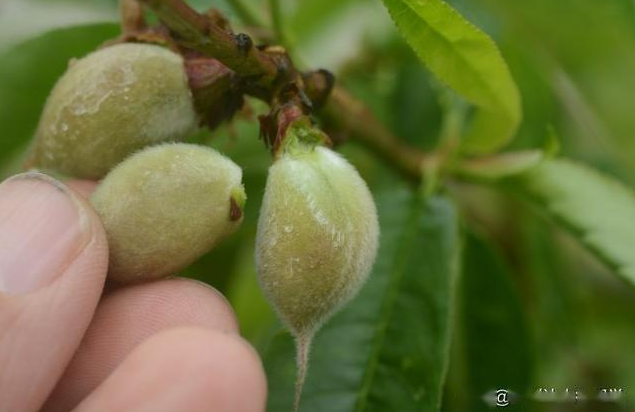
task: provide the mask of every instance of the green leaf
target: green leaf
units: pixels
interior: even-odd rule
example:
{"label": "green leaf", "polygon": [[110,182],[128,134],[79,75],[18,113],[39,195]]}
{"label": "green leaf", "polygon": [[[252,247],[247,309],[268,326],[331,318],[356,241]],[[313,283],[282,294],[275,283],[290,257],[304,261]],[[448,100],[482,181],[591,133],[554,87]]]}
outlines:
{"label": "green leaf", "polygon": [[0,128],[0,165],[22,148],[26,147],[36,129],[40,114],[49,93],[56,81],[64,72],[71,58],[83,56],[107,40],[115,37],[120,32],[116,24],[93,24],[55,30],[19,44],[0,55]]}
{"label": "green leaf", "polygon": [[453,168],[453,172],[460,176],[469,180],[482,181],[493,181],[507,177],[513,176],[524,172],[539,165],[544,160],[545,156],[543,150],[524,150],[526,151],[511,152],[465,159],[460,160],[458,164]]}
{"label": "green leaf", "polygon": [[615,179],[569,160],[559,159],[547,161],[535,169],[505,182],[512,190],[518,191],[530,199],[572,233],[598,257],[630,283],[635,285],[635,254],[633,248],[635,244],[635,192]]}
{"label": "green leaf", "polygon": [[514,176],[528,171],[533,168],[537,167],[540,163],[547,159],[553,158],[559,152],[559,139],[553,127],[549,126],[547,130],[548,135],[541,149],[534,149],[488,155],[471,158],[462,158],[458,160],[456,164],[451,167],[453,173],[467,180],[486,182],[487,181],[493,181]]}
{"label": "green leaf", "polygon": [[467,232],[464,249],[460,292],[461,342],[463,346],[467,381],[465,386],[469,395],[469,411],[491,410],[491,406],[483,401],[483,395],[499,389],[506,389],[525,396],[531,382],[532,364],[532,355],[527,322],[520,303],[520,299],[513,283],[508,269],[487,242],[473,232]]}
{"label": "green leaf", "polygon": [[340,15],[353,5],[362,1],[360,0],[322,0],[320,1],[299,1],[294,3],[295,11],[292,17],[289,21],[293,33],[301,40],[305,39],[328,26],[328,23]]}
{"label": "green leaf", "polygon": [[[382,235],[379,256],[369,280],[359,295],[319,331],[313,344],[308,373],[300,408],[306,411],[434,411],[438,410],[448,362],[454,285],[459,266],[459,243],[457,213],[452,203],[444,197],[436,197],[425,200],[408,190],[393,188],[378,199]],[[288,333],[279,333],[264,355],[270,386],[269,411],[290,410],[295,371],[293,345]]]}
{"label": "green leaf", "polygon": [[466,20],[456,11],[441,0],[382,0],[399,30],[424,64],[440,79],[477,107],[477,111],[463,142],[463,149],[469,153],[482,153],[493,152],[507,143],[516,131],[521,119],[521,106],[519,92],[506,64],[495,44],[489,36]]}
{"label": "green leaf", "polygon": [[[555,233],[556,227],[533,213],[529,213],[525,204],[515,212],[522,217],[518,225],[518,251],[516,257],[519,261],[525,262],[519,270],[523,279],[524,294],[531,296],[530,314],[534,328],[534,337],[536,345],[540,348],[540,356],[537,363],[552,363],[558,352],[565,351],[570,347],[580,345],[579,333],[582,328],[578,318],[584,317],[576,303],[580,296],[580,290],[588,290],[593,278],[589,278],[584,282],[579,282],[580,276],[579,270],[568,265],[568,256],[562,249],[568,249],[567,245],[562,245]],[[576,264],[580,264],[575,258]]]}

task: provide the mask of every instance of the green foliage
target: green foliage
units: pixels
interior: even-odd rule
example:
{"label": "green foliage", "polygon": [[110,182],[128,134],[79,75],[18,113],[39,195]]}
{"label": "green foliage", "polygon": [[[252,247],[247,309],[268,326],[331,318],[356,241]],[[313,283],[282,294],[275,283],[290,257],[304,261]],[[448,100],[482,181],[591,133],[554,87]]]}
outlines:
{"label": "green foliage", "polygon": [[0,121],[2,132],[0,136],[0,164],[21,148],[25,147],[30,140],[37,126],[39,117],[47,97],[56,81],[66,69],[70,59],[81,57],[93,50],[102,43],[118,34],[118,26],[114,24],[96,24],[55,30],[19,44],[0,55]]}
{"label": "green foliage", "polygon": [[483,180],[496,180],[524,172],[537,166],[544,158],[544,153],[539,150],[524,150],[526,151],[513,152],[482,157],[474,159],[464,159],[456,168],[456,173],[463,176],[468,179]]}
{"label": "green foliage", "polygon": [[294,14],[292,19],[289,19],[289,24],[295,34],[301,37],[309,37],[317,31],[320,31],[323,27],[330,19],[337,18],[339,14],[346,10],[347,7],[361,2],[361,0],[322,0],[324,1],[304,2],[301,3]]}
{"label": "green foliage", "polygon": [[464,351],[463,358],[464,362],[461,366],[464,370],[466,393],[468,405],[465,409],[471,411],[491,409],[481,398],[485,394],[500,388],[506,388],[518,394],[526,394],[530,388],[532,368],[533,367],[531,341],[519,294],[516,290],[510,272],[493,249],[484,239],[472,232],[467,233],[464,249],[460,293],[460,341],[455,341]]}
{"label": "green foliage", "polygon": [[469,101],[477,106],[478,110],[463,143],[465,151],[472,153],[482,153],[491,152],[505,145],[516,131],[521,118],[520,96],[506,64],[494,42],[482,31],[467,21],[457,12],[441,0],[383,0],[397,26],[411,47],[434,74]]}
{"label": "green foliage", "polygon": [[635,285],[635,255],[633,251],[635,236],[635,193],[629,188],[610,177],[599,173],[585,166],[568,160],[559,159],[547,161],[539,167],[507,182],[512,187],[536,202],[538,206],[571,232],[597,256],[629,282]]}
{"label": "green foliage", "polygon": [[[454,284],[459,266],[459,247],[457,213],[451,201],[441,196],[425,200],[406,189],[394,188],[378,196],[380,223],[383,230],[378,260],[368,282],[354,301],[327,323],[314,340],[308,376],[300,409],[308,411],[325,410],[336,411],[438,410],[448,361]],[[269,411],[289,410],[294,378],[293,344],[288,334],[277,334],[265,354],[265,363],[269,376],[270,390]]]}
{"label": "green foliage", "polygon": [[468,158],[460,159],[453,168],[453,172],[466,179],[484,182],[490,181],[494,181],[517,175],[530,170],[536,167],[546,160],[556,155],[559,150],[559,140],[550,126],[548,129],[549,136],[542,149],[521,150],[521,151],[502,153],[474,158]]}

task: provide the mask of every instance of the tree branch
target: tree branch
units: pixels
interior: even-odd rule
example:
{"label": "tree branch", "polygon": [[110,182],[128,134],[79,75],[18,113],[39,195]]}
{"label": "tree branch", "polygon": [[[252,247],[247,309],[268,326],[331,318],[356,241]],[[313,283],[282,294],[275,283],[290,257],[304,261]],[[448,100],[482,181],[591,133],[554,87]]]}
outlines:
{"label": "tree branch", "polygon": [[[236,35],[214,23],[210,18],[195,11],[182,0],[138,0],[152,9],[172,33],[173,37],[184,46],[216,59],[235,72],[237,77],[246,80],[245,92],[270,102],[274,113],[287,105],[289,101],[296,102],[298,107],[316,109],[328,125],[361,142],[386,161],[397,170],[412,180],[421,180],[424,169],[425,154],[407,145],[395,136],[377,120],[366,106],[339,87],[333,90],[333,76],[322,70],[300,74],[284,49],[279,47],[257,48],[246,34]],[[289,98],[283,97],[287,90],[297,90],[296,95]]]}
{"label": "tree branch", "polygon": [[417,181],[421,179],[427,157],[424,153],[406,144],[391,133],[372,113],[362,102],[358,100],[341,87],[335,87],[322,111],[321,115],[329,128],[334,128],[342,133],[347,137],[354,139],[365,145],[381,158],[407,178]]}
{"label": "tree branch", "polygon": [[258,27],[265,27],[266,23],[265,20],[249,1],[242,0],[229,0],[228,3],[231,7],[236,13],[244,25]]}
{"label": "tree branch", "polygon": [[244,34],[235,35],[214,24],[210,19],[194,10],[182,0],[140,0],[153,10],[159,18],[172,32],[175,36],[184,46],[201,52],[215,58],[234,71],[244,77],[257,77],[264,87],[272,84],[278,75],[279,66],[272,56],[257,49],[248,35]]}

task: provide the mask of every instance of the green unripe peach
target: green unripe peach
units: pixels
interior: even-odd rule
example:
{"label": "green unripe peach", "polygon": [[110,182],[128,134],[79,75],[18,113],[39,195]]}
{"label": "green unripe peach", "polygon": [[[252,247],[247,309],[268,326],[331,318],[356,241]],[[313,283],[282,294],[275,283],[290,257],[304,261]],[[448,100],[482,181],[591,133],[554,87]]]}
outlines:
{"label": "green unripe peach", "polygon": [[374,262],[378,243],[379,229],[374,201],[365,183],[358,173],[344,158],[327,148],[299,142],[289,143],[281,155],[270,168],[258,225],[256,259],[260,282],[267,296],[286,325],[299,340],[309,340],[318,327],[357,292],[367,277]]}
{"label": "green unripe peach", "polygon": [[180,143],[158,145],[134,154],[111,171],[101,183],[91,197],[91,203],[101,218],[107,235],[110,250],[109,271],[110,278],[122,283],[127,283],[160,278],[174,274],[210,250],[222,239],[234,232],[241,223],[245,197],[244,189],[241,183],[242,170],[229,159],[208,147]]}
{"label": "green unripe peach", "polygon": [[162,142],[183,140],[197,125],[197,119],[182,56],[157,45],[127,43],[104,48],[72,63],[51,92],[41,117],[28,165],[82,178],[98,179],[133,152],[147,146]]}
{"label": "green unripe peach", "polygon": [[301,124],[298,128],[292,125],[286,135],[276,161],[270,168],[259,219],[256,243],[256,265],[261,286],[282,320],[295,336],[298,368],[293,411],[298,411],[301,392],[307,371],[309,347],[315,332],[327,319],[356,294],[368,276],[374,262],[378,245],[379,229],[375,205],[367,186],[354,168],[341,156],[318,144],[322,135],[320,131]]}

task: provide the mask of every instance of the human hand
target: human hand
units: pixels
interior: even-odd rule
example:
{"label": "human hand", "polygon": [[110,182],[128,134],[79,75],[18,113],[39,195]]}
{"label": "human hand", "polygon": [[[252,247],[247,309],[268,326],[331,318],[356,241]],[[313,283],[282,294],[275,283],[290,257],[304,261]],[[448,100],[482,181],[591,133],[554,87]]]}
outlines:
{"label": "human hand", "polygon": [[106,238],[99,219],[84,198],[93,190],[94,183],[73,181],[66,186],[41,174],[27,173],[5,181],[0,186],[0,411],[33,412],[148,411],[157,412],[234,411],[247,412],[264,410],[266,396],[266,383],[261,363],[256,353],[239,335],[237,322],[230,306],[220,293],[198,282],[182,279],[170,279],[103,292],[108,256]]}

